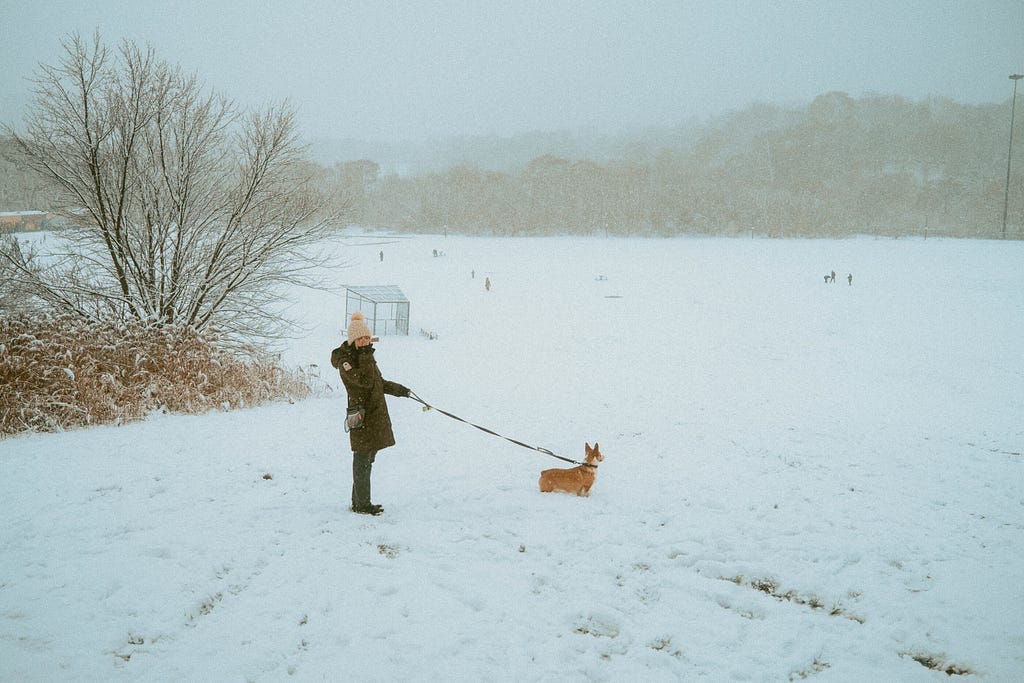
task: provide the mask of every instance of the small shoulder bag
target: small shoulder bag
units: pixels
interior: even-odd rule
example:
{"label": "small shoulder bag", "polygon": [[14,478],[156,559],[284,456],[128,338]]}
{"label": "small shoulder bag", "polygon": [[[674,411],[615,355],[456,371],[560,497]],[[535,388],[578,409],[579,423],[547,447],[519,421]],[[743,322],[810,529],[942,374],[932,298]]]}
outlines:
{"label": "small shoulder bag", "polygon": [[348,407],[345,422],[345,431],[348,432],[353,430],[362,428],[364,426],[365,410],[363,406]]}

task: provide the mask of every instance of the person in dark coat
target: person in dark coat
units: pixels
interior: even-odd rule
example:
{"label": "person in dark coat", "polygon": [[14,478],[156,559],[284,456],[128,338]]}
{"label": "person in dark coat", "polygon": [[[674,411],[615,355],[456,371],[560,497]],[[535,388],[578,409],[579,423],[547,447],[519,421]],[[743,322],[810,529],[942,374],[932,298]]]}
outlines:
{"label": "person in dark coat", "polygon": [[347,334],[347,341],[331,352],[331,364],[338,370],[347,392],[349,408],[361,407],[365,412],[362,423],[349,431],[353,460],[352,511],[361,514],[379,515],[383,510],[382,506],[371,503],[371,471],[378,451],[396,444],[384,394],[407,398],[411,391],[403,385],[383,379],[375,359],[370,330],[362,313],[357,311],[352,315]]}

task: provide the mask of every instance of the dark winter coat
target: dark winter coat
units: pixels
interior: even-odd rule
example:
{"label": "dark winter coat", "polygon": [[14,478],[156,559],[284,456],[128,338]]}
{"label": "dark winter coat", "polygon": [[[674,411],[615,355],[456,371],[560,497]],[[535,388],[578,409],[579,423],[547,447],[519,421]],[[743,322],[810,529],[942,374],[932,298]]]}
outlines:
{"label": "dark winter coat", "polygon": [[353,344],[346,342],[331,352],[331,365],[338,369],[348,395],[348,407],[362,406],[365,411],[364,425],[349,432],[351,447],[354,452],[364,452],[377,451],[396,444],[384,394],[402,397],[408,396],[409,390],[401,384],[384,380],[375,360],[372,344],[358,350]]}

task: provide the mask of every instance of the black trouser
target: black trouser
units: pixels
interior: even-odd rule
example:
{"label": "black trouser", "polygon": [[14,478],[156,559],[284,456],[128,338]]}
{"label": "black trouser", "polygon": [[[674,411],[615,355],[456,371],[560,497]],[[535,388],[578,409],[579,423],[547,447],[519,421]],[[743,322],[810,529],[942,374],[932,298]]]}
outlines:
{"label": "black trouser", "polygon": [[353,474],[352,497],[352,507],[356,509],[371,505],[371,485],[370,480],[372,467],[377,450],[367,452],[353,452]]}

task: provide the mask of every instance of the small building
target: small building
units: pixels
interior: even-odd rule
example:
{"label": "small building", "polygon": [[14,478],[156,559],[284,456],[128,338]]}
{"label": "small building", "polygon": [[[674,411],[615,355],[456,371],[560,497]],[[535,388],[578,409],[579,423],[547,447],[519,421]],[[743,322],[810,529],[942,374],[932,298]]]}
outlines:
{"label": "small building", "polygon": [[44,211],[15,211],[13,212],[0,212],[0,233],[24,232],[50,229],[54,225],[54,215]]}
{"label": "small building", "polygon": [[409,335],[409,320],[410,302],[397,285],[368,285],[366,286],[346,286],[346,312],[345,317],[346,325],[355,311],[362,311],[368,325],[375,336],[400,335]]}

